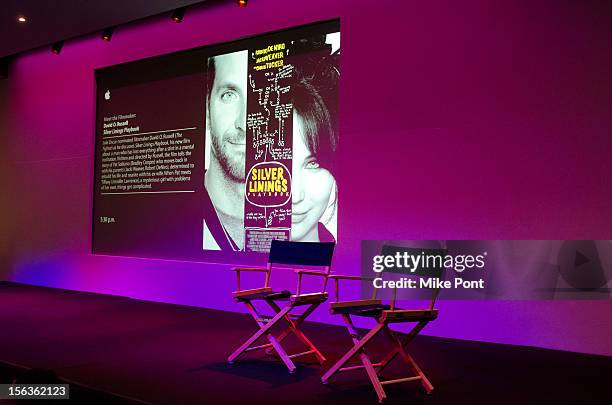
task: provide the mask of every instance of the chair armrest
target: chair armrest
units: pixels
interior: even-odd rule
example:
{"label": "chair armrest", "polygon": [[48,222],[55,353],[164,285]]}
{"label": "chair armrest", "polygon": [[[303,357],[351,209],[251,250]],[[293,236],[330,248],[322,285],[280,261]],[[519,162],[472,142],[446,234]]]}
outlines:
{"label": "chair armrest", "polygon": [[266,272],[270,269],[263,267],[235,267],[231,268],[231,271],[245,271],[262,272]]}
{"label": "chair armrest", "polygon": [[334,282],[335,298],[336,302],[339,302],[339,281],[342,280],[368,281],[372,281],[374,279],[370,277],[366,277],[349,275],[334,274],[328,276],[330,280],[331,279],[335,281]]}
{"label": "chair armrest", "polygon": [[262,267],[234,267],[230,270],[236,272],[237,280],[237,292],[242,291],[240,287],[240,273],[244,271],[251,272],[262,272],[266,273],[265,278],[264,288],[269,288],[269,282],[271,269]]}
{"label": "chair armrest", "polygon": [[305,275],[321,276],[325,278],[323,288],[321,292],[319,293],[324,293],[326,288],[327,282],[328,273],[323,271],[311,270],[299,269],[295,269],[294,271],[298,276],[298,280],[296,293],[297,297],[301,295],[301,290],[302,276]]}
{"label": "chair armrest", "polygon": [[330,279],[334,279],[341,280],[339,279],[354,280],[362,280],[371,281],[374,279],[370,277],[355,276],[347,275],[334,274],[329,276]]}
{"label": "chair armrest", "polygon": [[295,273],[300,274],[312,275],[323,276],[328,276],[327,272],[312,270],[297,269],[296,268]]}

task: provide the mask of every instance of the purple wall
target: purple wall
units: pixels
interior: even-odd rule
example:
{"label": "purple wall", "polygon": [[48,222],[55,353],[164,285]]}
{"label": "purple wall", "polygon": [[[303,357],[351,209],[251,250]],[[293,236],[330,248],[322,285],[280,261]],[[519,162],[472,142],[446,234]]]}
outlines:
{"label": "purple wall", "polygon": [[[280,0],[253,0],[245,10],[231,3],[191,9],[182,24],[174,24],[165,15],[117,29],[111,43],[103,43],[97,35],[67,42],[60,56],[52,55],[47,48],[20,55],[14,62],[2,108],[8,108],[9,119],[0,123],[13,160],[3,180],[12,182],[13,209],[4,218],[13,222],[2,231],[10,236],[8,280],[35,284],[123,295],[145,299],[241,311],[229,298],[235,280],[224,265],[90,256],[94,117],[94,68],[340,16],[342,43],[341,126],[339,241],[336,257],[336,271],[357,273],[359,264],[359,242],[363,239],[610,239],[612,224],[612,149],[610,108],[612,53],[610,46],[610,13],[586,5],[545,1],[507,5],[502,2],[440,2],[368,1],[314,0],[288,3]],[[427,334],[612,355],[612,302],[441,302],[441,317],[425,330]],[[314,318],[335,323],[323,309]]]}
{"label": "purple wall", "polygon": [[[11,168],[8,151],[8,135],[5,127],[8,120],[8,112],[6,107],[8,106],[8,80],[0,80],[0,190],[10,190],[10,183],[9,183]],[[4,280],[7,271],[10,266],[9,247],[11,238],[9,214],[10,210],[9,203],[9,193],[5,192],[0,192],[0,231],[0,261],[0,280]]]}

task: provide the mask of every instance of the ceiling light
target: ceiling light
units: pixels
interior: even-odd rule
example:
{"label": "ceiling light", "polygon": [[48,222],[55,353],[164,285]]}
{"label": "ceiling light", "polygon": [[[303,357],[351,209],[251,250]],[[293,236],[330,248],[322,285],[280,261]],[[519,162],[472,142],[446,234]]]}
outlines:
{"label": "ceiling light", "polygon": [[174,22],[178,23],[182,22],[183,19],[185,14],[186,9],[187,8],[183,7],[175,10],[174,11],[172,14],[171,18]]}
{"label": "ceiling light", "polygon": [[64,43],[62,42],[64,41],[60,41],[53,44],[51,50],[53,54],[59,55],[62,49]]}
{"label": "ceiling light", "polygon": [[27,20],[25,16],[23,15],[19,15],[17,16],[17,20],[19,23],[23,23],[27,22]]}
{"label": "ceiling light", "polygon": [[103,31],[101,37],[104,41],[109,42],[110,42],[113,34],[114,29],[112,28],[108,28],[104,30]]}

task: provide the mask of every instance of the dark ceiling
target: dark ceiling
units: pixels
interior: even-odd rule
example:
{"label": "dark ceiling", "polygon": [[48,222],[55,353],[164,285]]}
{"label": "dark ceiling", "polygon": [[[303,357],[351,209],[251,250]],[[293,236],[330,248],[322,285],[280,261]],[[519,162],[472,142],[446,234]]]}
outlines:
{"label": "dark ceiling", "polygon": [[[105,28],[122,24],[154,15],[171,11],[177,8],[202,2],[202,0],[0,0],[0,58],[56,42],[101,30]],[[27,18],[27,22],[22,24],[17,21],[17,15],[23,15]]]}

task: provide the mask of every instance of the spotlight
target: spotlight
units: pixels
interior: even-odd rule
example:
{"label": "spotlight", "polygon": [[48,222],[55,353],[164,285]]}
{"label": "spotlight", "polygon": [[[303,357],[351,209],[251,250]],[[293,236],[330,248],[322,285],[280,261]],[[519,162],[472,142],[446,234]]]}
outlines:
{"label": "spotlight", "polygon": [[59,55],[61,51],[64,44],[63,40],[52,44],[51,50],[53,54]]}
{"label": "spotlight", "polygon": [[237,0],[237,3],[239,7],[246,7],[248,2],[248,0]]}
{"label": "spotlight", "polygon": [[103,31],[101,37],[104,41],[109,42],[110,42],[113,34],[114,28],[111,27],[104,30]]}
{"label": "spotlight", "polygon": [[17,17],[17,21],[20,23],[25,23],[27,20],[25,16],[23,15],[18,15]]}
{"label": "spotlight", "polygon": [[171,18],[174,22],[178,23],[182,22],[183,19],[185,14],[186,8],[187,7],[183,7],[176,9],[172,14]]}

